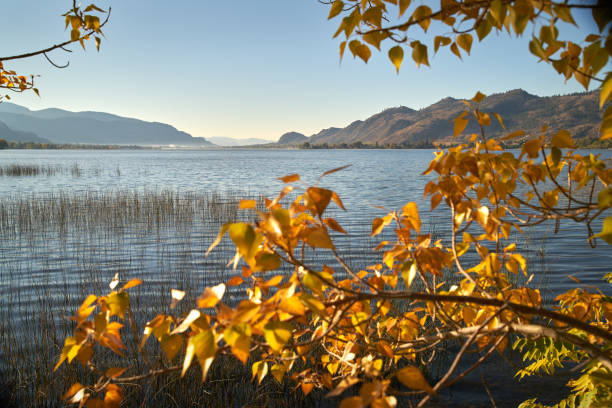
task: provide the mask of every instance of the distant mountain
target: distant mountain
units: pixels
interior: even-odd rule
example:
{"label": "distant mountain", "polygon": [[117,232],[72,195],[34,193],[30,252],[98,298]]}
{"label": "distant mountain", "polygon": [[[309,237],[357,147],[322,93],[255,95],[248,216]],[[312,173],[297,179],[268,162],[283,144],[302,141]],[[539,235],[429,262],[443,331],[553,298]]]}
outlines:
{"label": "distant mountain", "polygon": [[251,138],[241,139],[225,137],[210,137],[206,139],[216,145],[225,147],[240,146],[256,145],[263,144],[268,144],[272,142],[270,140],[255,138]]}
{"label": "distant mountain", "polygon": [[[521,128],[529,134],[536,135],[541,133],[542,126],[547,125],[550,133],[560,129],[568,129],[574,138],[597,137],[602,113],[598,105],[598,93],[592,92],[558,96],[540,97],[519,89],[488,96],[480,106],[480,111],[499,113],[503,119],[508,131],[504,131],[493,116],[491,126],[486,128],[487,137],[498,137]],[[453,134],[453,119],[467,108],[461,100],[448,97],[418,111],[402,106],[385,110],[364,120],[358,120],[343,128],[327,128],[311,136],[305,141],[313,145],[329,144],[336,145],[344,143],[351,144],[358,142],[369,144],[402,144],[415,145],[434,142],[451,142]],[[465,140],[471,134],[479,131],[473,119],[458,140]]]}
{"label": "distant mountain", "polygon": [[301,144],[304,142],[308,141],[308,137],[300,133],[296,132],[290,132],[283,134],[279,139],[278,144]]}
{"label": "distant mountain", "polygon": [[52,143],[48,140],[40,137],[33,133],[14,130],[9,128],[6,124],[0,122],[0,139],[4,139],[8,142],[22,142],[45,143]]}
{"label": "distant mountain", "polygon": [[213,146],[210,142],[202,138],[196,138],[169,125],[161,123],[144,121],[101,112],[73,112],[55,108],[33,111],[21,106],[9,103],[0,103],[0,120],[14,130],[34,133],[52,143],[105,144],[130,145],[165,145],[188,146]]}

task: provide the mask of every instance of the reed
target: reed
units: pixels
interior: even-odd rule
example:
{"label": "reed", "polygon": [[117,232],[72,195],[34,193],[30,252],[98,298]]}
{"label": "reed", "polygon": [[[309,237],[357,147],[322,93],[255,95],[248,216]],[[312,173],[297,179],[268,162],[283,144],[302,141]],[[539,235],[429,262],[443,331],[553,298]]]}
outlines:
{"label": "reed", "polygon": [[66,174],[70,174],[74,177],[81,177],[83,173],[82,168],[76,163],[69,167],[47,165],[25,164],[13,164],[0,166],[0,176],[13,177],[24,177],[47,176],[54,176],[60,174],[64,175]]}

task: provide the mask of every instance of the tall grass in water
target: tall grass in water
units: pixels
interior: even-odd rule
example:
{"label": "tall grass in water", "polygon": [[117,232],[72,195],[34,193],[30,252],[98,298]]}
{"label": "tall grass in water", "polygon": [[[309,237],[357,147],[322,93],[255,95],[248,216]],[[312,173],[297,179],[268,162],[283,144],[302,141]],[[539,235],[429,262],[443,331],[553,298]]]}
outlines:
{"label": "tall grass in water", "polygon": [[0,176],[15,177],[44,176],[53,176],[59,174],[70,174],[74,177],[81,177],[83,171],[76,162],[70,168],[59,166],[27,164],[13,164],[0,166]]}

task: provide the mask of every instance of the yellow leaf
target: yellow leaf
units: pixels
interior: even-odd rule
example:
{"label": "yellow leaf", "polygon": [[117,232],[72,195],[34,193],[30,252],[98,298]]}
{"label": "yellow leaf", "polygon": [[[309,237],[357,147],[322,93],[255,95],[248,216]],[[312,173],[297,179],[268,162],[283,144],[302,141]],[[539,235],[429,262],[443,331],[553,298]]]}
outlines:
{"label": "yellow leaf", "polygon": [[275,364],[270,368],[270,372],[279,383],[282,383],[283,378],[286,370],[285,366],[281,364]]}
{"label": "yellow leaf", "polygon": [[267,374],[268,370],[268,366],[266,362],[264,361],[258,361],[252,364],[252,379],[258,378],[258,383],[261,384],[261,382],[265,377]]}
{"label": "yellow leaf", "polygon": [[402,47],[398,45],[391,48],[388,53],[389,58],[395,67],[398,74],[400,69],[404,55],[404,52]]}
{"label": "yellow leaf", "polygon": [[97,295],[90,294],[85,300],[79,308],[77,314],[78,323],[79,322],[80,322],[87,319],[92,312],[94,311],[96,306],[89,306],[97,299]]}
{"label": "yellow leaf", "polygon": [[179,334],[165,334],[161,339],[160,345],[162,349],[165,353],[170,363],[183,346],[183,337]]}
{"label": "yellow leaf", "polygon": [[219,244],[222,238],[232,224],[230,223],[225,223],[221,228],[214,242],[210,245],[205,254],[207,257],[211,251]]}
{"label": "yellow leaf", "polygon": [[289,314],[303,316],[305,313],[305,308],[299,298],[295,296],[282,300],[278,307],[281,310]]}
{"label": "yellow leaf", "polygon": [[307,236],[305,241],[314,248],[317,247],[322,248],[333,249],[335,248],[327,231],[325,228],[316,228],[311,230]]}
{"label": "yellow leaf", "polygon": [[415,231],[420,232],[421,222],[418,210],[417,204],[413,202],[409,202],[403,207],[402,214],[402,222],[405,223],[407,222]]}
{"label": "yellow leaf", "polygon": [[575,148],[575,145],[572,139],[570,132],[566,130],[560,130],[553,136],[551,142],[553,146],[560,148]]}
{"label": "yellow leaf", "polygon": [[600,95],[600,110],[604,105],[610,98],[612,94],[612,77],[608,77],[604,82],[601,88]]}
{"label": "yellow leaf", "polygon": [[353,397],[348,397],[343,399],[341,403],[339,408],[363,408],[364,406],[362,398],[359,396],[351,396]]}
{"label": "yellow leaf", "polygon": [[197,300],[198,308],[210,308],[215,306],[222,298],[224,294],[226,287],[224,283],[221,283],[213,287],[207,287],[201,296]]}
{"label": "yellow leaf", "polygon": [[292,330],[292,326],[290,323],[277,321],[269,321],[264,327],[264,336],[269,346],[275,351],[280,351],[285,345],[291,337]]}
{"label": "yellow leaf", "polygon": [[396,376],[401,383],[407,387],[411,389],[417,390],[424,391],[430,394],[435,394],[435,392],[424,377],[419,369],[413,366],[406,366],[397,372]]}
{"label": "yellow leaf", "polygon": [[460,59],[462,59],[459,49],[456,43],[452,43],[450,47],[451,51]]}
{"label": "yellow leaf", "polygon": [[399,0],[399,16],[401,17],[409,6],[410,6],[411,0]]}
{"label": "yellow leaf", "polygon": [[328,16],[328,20],[331,19],[336,16],[343,11],[344,3],[340,0],[335,0],[331,7],[330,12]]}
{"label": "yellow leaf", "polygon": [[245,281],[239,276],[234,276],[227,282],[227,286],[237,286],[243,283]]}
{"label": "yellow leaf", "polygon": [[469,56],[471,48],[472,42],[473,40],[471,35],[466,33],[459,35],[456,39],[456,43],[468,53]]}
{"label": "yellow leaf", "polygon": [[239,209],[251,209],[255,208],[257,203],[256,200],[249,200],[241,199],[239,203]]}
{"label": "yellow leaf", "polygon": [[121,388],[115,384],[109,384],[106,388],[105,396],[104,401],[105,408],[120,408],[123,397],[123,393]]}
{"label": "yellow leaf", "polygon": [[465,112],[461,114],[461,115],[454,119],[454,136],[452,137],[456,137],[459,135],[464,131],[467,126],[469,122],[469,120],[465,118]]}
{"label": "yellow leaf", "polygon": [[186,354],[181,375],[182,378],[190,365],[194,355],[197,357],[201,367],[202,373],[202,381],[206,381],[206,376],[212,362],[216,353],[217,347],[214,333],[210,330],[205,330],[189,338],[187,346]]}
{"label": "yellow leaf", "polygon": [[446,46],[450,44],[451,44],[452,40],[450,38],[443,36],[435,36],[434,41],[434,52],[436,53],[438,50],[440,46]]}
{"label": "yellow leaf", "polygon": [[172,334],[181,333],[185,332],[193,322],[194,322],[201,317],[201,312],[196,309],[192,309],[185,319],[182,321],[180,325],[175,328],[172,332]]}
{"label": "yellow leaf", "polygon": [[123,368],[113,367],[111,368],[110,368],[105,372],[105,376],[108,378],[115,378],[120,377],[126,370],[127,372],[127,368]]}
{"label": "yellow leaf", "polygon": [[416,263],[415,262],[411,262],[409,267],[403,266],[401,272],[406,285],[406,289],[409,289],[416,275],[417,271]]}
{"label": "yellow leaf", "polygon": [[294,182],[300,180],[300,178],[299,174],[292,174],[279,178],[283,183],[289,183]]}
{"label": "yellow leaf", "polygon": [[251,225],[244,223],[234,223],[229,226],[228,231],[230,237],[241,255],[246,259],[251,258],[252,254],[259,244],[259,240],[254,229]]}
{"label": "yellow leaf", "polygon": [[476,103],[479,103],[486,98],[486,95],[483,94],[479,91],[477,91],[477,92],[473,98],[471,100]]}
{"label": "yellow leaf", "polygon": [[129,281],[123,286],[121,290],[126,290],[140,285],[143,283],[142,280],[138,279],[139,278],[134,278]]}
{"label": "yellow leaf", "polygon": [[419,41],[414,41],[410,44],[413,49],[412,53],[412,57],[418,68],[421,64],[429,66],[428,57],[427,47]]}
{"label": "yellow leaf", "polygon": [[604,220],[601,232],[590,237],[589,240],[593,238],[600,238],[602,239],[609,244],[612,245],[612,216],[609,216]]}
{"label": "yellow leaf", "polygon": [[332,218],[327,218],[323,220],[325,224],[334,230],[341,233],[346,234],[346,232],[336,220]]}
{"label": "yellow leaf", "polygon": [[524,135],[526,133],[522,130],[518,130],[514,132],[513,132],[506,136],[501,139],[504,141],[519,137]]}
{"label": "yellow leaf", "polygon": [[426,33],[431,21],[431,18],[427,18],[433,14],[431,8],[425,5],[420,5],[422,6],[417,7],[413,13],[412,18],[415,22],[416,20],[420,26]]}
{"label": "yellow leaf", "polygon": [[105,298],[105,299],[110,311],[110,316],[116,315],[123,319],[126,311],[129,306],[129,294],[126,292],[113,292]]}
{"label": "yellow leaf", "polygon": [[538,139],[533,139],[528,141],[523,144],[522,153],[521,155],[525,153],[527,153],[528,157],[531,158],[537,158],[539,155],[540,147],[541,149],[543,143],[541,138],[536,138]]}
{"label": "yellow leaf", "polygon": [[79,383],[78,382],[73,384],[63,396],[62,399],[66,400],[72,397],[80,391],[84,389],[85,387]]}
{"label": "yellow leaf", "polygon": [[245,364],[250,354],[250,345],[252,332],[250,324],[245,323],[240,323],[226,329],[224,333],[225,342],[230,345],[232,353]]}
{"label": "yellow leaf", "polygon": [[320,216],[323,214],[330,202],[332,197],[332,191],[327,189],[315,187],[308,188],[304,197],[306,204],[314,215]]}

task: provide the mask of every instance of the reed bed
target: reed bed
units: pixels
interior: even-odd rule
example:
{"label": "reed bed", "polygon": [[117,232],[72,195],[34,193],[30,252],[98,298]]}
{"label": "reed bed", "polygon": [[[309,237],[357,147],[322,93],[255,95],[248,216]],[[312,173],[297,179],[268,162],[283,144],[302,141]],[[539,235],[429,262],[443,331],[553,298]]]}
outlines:
{"label": "reed bed", "polygon": [[[241,193],[180,193],[168,189],[144,191],[127,190],[16,196],[0,199],[0,347],[0,406],[61,406],[61,395],[71,383],[91,381],[90,373],[80,367],[63,365],[56,373],[52,372],[65,338],[71,334],[73,322],[68,319],[87,295],[105,293],[114,274],[118,272],[122,282],[139,276],[145,283],[132,292],[132,304],[135,322],[141,333],[145,323],[158,313],[170,311],[170,288],[186,290],[187,296],[173,313],[186,313],[205,287],[228,280],[235,272],[225,265],[233,255],[234,247],[226,240],[207,258],[203,255],[223,223],[240,220],[253,221],[251,212],[237,211]],[[250,365],[244,366],[235,358],[220,358],[211,369],[210,380],[202,386],[199,370],[194,366],[186,378],[179,381],[177,374],[126,386],[127,406],[300,406],[326,406],[329,402],[317,393],[305,398],[286,383],[280,384],[270,378],[260,385],[251,382]],[[136,374],[149,370],[137,356],[135,340],[126,333],[127,355],[123,360],[111,353],[102,355],[104,362],[113,365],[128,364]],[[147,346],[155,368],[162,365],[162,353],[152,340]],[[232,288],[223,300],[230,304],[240,300],[242,289]]]}
{"label": "reed bed", "polygon": [[0,176],[13,177],[24,177],[47,176],[52,176],[60,174],[65,175],[70,174],[74,177],[81,177],[83,173],[83,169],[76,163],[69,167],[65,167],[57,165],[46,165],[24,164],[13,164],[0,166]]}

